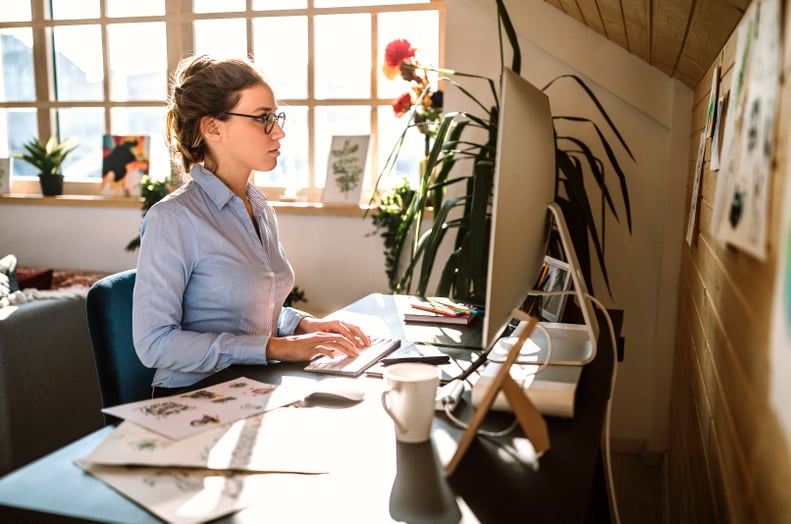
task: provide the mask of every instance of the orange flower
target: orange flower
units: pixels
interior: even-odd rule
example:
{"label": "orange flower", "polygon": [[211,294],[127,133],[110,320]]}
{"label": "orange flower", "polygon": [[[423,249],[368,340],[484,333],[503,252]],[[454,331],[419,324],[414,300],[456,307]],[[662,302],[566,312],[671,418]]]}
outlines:
{"label": "orange flower", "polygon": [[415,50],[407,40],[403,39],[398,39],[389,43],[386,47],[384,61],[383,72],[387,78],[391,80],[401,73],[401,64],[406,61],[411,61],[415,56]]}

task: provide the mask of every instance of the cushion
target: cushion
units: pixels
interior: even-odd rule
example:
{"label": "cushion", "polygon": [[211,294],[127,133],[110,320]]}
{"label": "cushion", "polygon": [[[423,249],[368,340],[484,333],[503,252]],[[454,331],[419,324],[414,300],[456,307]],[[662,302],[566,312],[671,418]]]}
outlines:
{"label": "cushion", "polygon": [[17,260],[15,256],[10,254],[0,259],[0,299],[8,297],[8,295],[19,290],[16,277],[16,270]]}
{"label": "cushion", "polygon": [[17,276],[18,286],[20,290],[22,289],[33,288],[41,290],[46,290],[52,288],[53,274],[52,268],[47,270],[40,270],[24,272],[20,271]]}

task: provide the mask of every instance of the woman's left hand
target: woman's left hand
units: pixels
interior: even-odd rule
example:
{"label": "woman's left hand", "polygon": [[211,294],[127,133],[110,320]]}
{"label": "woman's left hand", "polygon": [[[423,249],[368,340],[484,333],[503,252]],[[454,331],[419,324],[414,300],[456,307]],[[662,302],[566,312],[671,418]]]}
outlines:
{"label": "woman's left hand", "polygon": [[366,347],[371,344],[370,338],[357,326],[344,321],[319,319],[311,317],[306,317],[301,320],[298,326],[297,332],[307,333],[316,332],[326,332],[338,334],[346,338],[360,348]]}

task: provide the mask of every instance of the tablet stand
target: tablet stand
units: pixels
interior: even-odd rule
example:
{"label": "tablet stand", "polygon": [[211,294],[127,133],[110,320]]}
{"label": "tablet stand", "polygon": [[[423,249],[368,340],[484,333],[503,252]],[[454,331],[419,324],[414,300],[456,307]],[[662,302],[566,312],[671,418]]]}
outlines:
{"label": "tablet stand", "polygon": [[498,393],[502,390],[526,436],[530,439],[537,453],[550,449],[550,442],[546,422],[541,414],[527,396],[524,391],[513,379],[510,375],[510,369],[518,357],[521,348],[535,327],[538,321],[536,317],[526,315],[520,310],[513,310],[513,316],[520,318],[527,318],[527,323],[517,341],[509,351],[507,358],[475,412],[460,441],[454,456],[445,468],[448,475],[452,475],[475,436]]}

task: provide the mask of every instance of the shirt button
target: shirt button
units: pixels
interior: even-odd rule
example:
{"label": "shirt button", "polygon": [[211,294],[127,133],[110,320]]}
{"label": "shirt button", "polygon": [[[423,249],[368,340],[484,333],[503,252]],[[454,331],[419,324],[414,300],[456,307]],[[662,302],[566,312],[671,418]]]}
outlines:
{"label": "shirt button", "polygon": [[270,278],[274,278],[275,275],[274,272],[270,272],[269,275]]}

